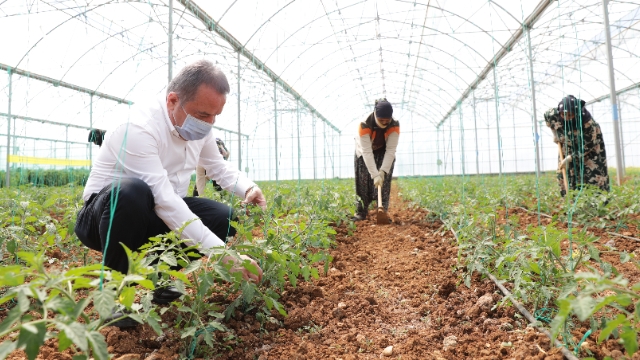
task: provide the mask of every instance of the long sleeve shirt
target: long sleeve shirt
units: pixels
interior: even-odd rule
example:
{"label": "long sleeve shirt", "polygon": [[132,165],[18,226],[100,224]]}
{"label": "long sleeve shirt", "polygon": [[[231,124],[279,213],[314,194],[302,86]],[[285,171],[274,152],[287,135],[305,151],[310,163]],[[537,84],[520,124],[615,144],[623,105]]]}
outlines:
{"label": "long sleeve shirt", "polygon": [[[159,98],[147,107],[141,106],[132,114],[130,122],[121,125],[108,134],[93,166],[83,194],[85,202],[93,194],[120,178],[137,178],[146,182],[150,187],[154,197],[156,213],[170,229],[178,229],[186,222],[197,218],[182,199],[186,196],[192,174],[196,166],[201,166],[223,188],[243,198],[247,190],[255,184],[222,158],[212,132],[201,140],[185,141],[180,137],[171,122],[164,98]],[[193,221],[183,230],[182,235],[189,245],[200,244],[203,250],[215,246],[224,246],[224,242],[199,221]]]}
{"label": "long sleeve shirt", "polygon": [[[393,119],[386,128],[380,128],[375,121],[374,115],[372,112],[364,122],[358,123],[358,135],[355,139],[356,151],[356,157],[363,157],[366,166],[372,179],[379,175],[379,171],[381,170],[388,174],[394,160],[399,139],[400,127],[399,122]],[[384,148],[385,153],[381,167],[378,170],[375,162],[373,152],[382,148]]]}

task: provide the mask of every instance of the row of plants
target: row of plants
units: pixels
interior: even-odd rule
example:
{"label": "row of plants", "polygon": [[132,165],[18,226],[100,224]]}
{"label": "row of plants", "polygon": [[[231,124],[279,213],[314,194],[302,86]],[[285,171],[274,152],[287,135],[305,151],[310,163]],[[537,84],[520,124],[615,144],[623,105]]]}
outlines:
{"label": "row of plants", "polygon": [[[71,348],[75,360],[93,358],[97,360],[108,359],[107,345],[99,330],[113,323],[105,321],[115,309],[128,312],[130,317],[142,323],[148,323],[159,335],[167,330],[161,315],[170,310],[179,314],[172,325],[184,340],[183,349],[187,358],[214,356],[209,352],[215,342],[214,331],[225,330],[223,319],[231,317],[238,312],[251,312],[261,322],[271,321],[273,310],[286,314],[278,295],[286,285],[318,276],[320,271],[327,271],[331,258],[327,250],[333,245],[335,232],[331,225],[340,225],[353,211],[354,201],[351,181],[327,180],[318,181],[259,183],[267,198],[268,208],[264,211],[258,207],[246,207],[241,200],[227,192],[216,193],[209,186],[203,195],[231,205],[238,219],[232,223],[238,232],[225,249],[220,247],[204,258],[193,247],[185,247],[179,237],[180,229],[151,239],[150,243],[136,251],[127,250],[130,265],[128,275],[102,268],[99,259],[87,259],[85,249],[73,233],[75,216],[82,203],[81,196],[82,188],[73,186],[44,188],[29,186],[0,189],[0,213],[6,220],[0,228],[0,248],[3,264],[0,268],[0,307],[6,314],[0,326],[0,360],[16,349],[23,349],[29,359],[34,359],[46,340],[56,338],[60,352]],[[264,273],[261,284],[243,281],[241,273],[232,271],[233,264],[226,260],[230,256],[242,262],[241,253],[255,258]],[[158,307],[151,303],[153,290],[170,283],[186,294],[170,307]],[[225,306],[208,300],[222,288],[228,294],[236,294],[235,300]],[[55,248],[77,257],[58,262],[47,256]],[[241,263],[248,271],[257,272],[247,259]],[[76,268],[69,263],[80,261],[85,265]],[[174,265],[181,265],[182,271],[170,270]]]}
{"label": "row of plants", "polygon": [[[479,176],[399,179],[402,197],[417,206],[430,210],[427,221],[443,221],[442,231],[454,230],[458,241],[459,259],[466,269],[463,281],[469,287],[472,273],[488,271],[511,285],[510,289],[516,299],[528,305],[537,313],[554,314],[550,327],[554,336],[560,336],[568,347],[578,350],[579,342],[574,341],[570,332],[578,322],[588,322],[591,329],[588,333],[599,331],[598,340],[602,341],[612,336],[621,341],[630,357],[638,350],[637,337],[640,327],[640,284],[632,284],[613,265],[602,260],[601,251],[619,253],[615,250],[597,246],[598,239],[587,230],[595,227],[614,231],[626,227],[637,219],[640,192],[635,177],[620,187],[614,186],[609,194],[589,188],[571,191],[565,199],[560,196],[555,174],[543,174],[539,179],[534,175],[506,176]],[[519,207],[554,215],[549,224],[539,218],[534,223],[522,224],[515,210]],[[631,262],[638,267],[634,254],[619,252],[620,263]]]}
{"label": "row of plants", "polygon": [[[10,181],[12,186],[16,186],[28,184],[34,186],[63,186],[67,185],[76,186],[84,186],[89,175],[89,168],[81,168],[51,169],[29,168],[16,167],[11,169],[10,174]],[[0,187],[5,187],[6,179],[6,171],[0,171]]]}

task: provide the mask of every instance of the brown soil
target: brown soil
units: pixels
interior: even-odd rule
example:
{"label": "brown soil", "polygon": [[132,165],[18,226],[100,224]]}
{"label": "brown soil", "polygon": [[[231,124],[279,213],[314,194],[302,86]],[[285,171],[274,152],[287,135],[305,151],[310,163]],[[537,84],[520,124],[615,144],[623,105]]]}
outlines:
{"label": "brown soil", "polygon": [[[205,344],[196,353],[207,358],[232,359],[375,359],[388,357],[382,354],[385,348],[392,346],[391,359],[563,359],[558,349],[551,349],[547,337],[530,328],[511,306],[500,305],[501,294],[490,280],[474,275],[470,288],[459,282],[465,268],[458,268],[457,249],[452,235],[438,222],[429,222],[423,210],[406,208],[394,189],[390,214],[395,223],[385,226],[375,225],[375,212],[370,212],[368,220],[357,223],[357,230],[350,236],[345,225],[337,228],[337,246],[331,250],[334,260],[328,274],[310,282],[287,288],[281,300],[290,316],[285,318],[275,313],[264,325],[256,320],[255,313],[243,314],[236,312],[236,316],[225,324],[230,331],[215,333],[216,346],[205,352],[200,351]],[[168,310],[162,317],[169,326],[163,336],[158,337],[147,325],[124,331],[112,327],[102,330],[114,359],[136,353],[139,359],[158,360],[173,360],[184,357],[185,351],[179,330],[171,328],[176,316]],[[56,341],[48,340],[38,359],[71,359],[71,352],[58,353]],[[587,345],[599,355],[620,351],[621,346],[613,341],[598,346],[590,339]],[[14,360],[24,359],[24,352],[15,352],[7,358]],[[233,300],[219,294],[214,300],[223,304]]]}

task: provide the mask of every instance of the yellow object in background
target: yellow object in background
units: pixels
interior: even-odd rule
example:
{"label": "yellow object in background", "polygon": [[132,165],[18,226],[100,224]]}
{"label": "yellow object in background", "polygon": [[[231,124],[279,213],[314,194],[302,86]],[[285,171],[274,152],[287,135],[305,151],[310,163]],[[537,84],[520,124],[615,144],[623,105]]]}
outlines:
{"label": "yellow object in background", "polygon": [[91,160],[77,160],[67,159],[45,158],[24,156],[14,155],[9,155],[8,161],[11,163],[34,164],[47,165],[77,166],[91,166]]}

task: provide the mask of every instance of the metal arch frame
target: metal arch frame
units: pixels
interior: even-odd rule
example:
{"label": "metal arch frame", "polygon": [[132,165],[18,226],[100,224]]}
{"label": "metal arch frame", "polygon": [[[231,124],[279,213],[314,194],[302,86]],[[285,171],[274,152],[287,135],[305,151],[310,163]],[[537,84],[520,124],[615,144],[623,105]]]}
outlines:
{"label": "metal arch frame", "polygon": [[302,103],[302,105],[308,108],[335,131],[340,133],[339,129],[329,121],[317,110],[309,102],[263,62],[256,57],[242,44],[234,37],[218,24],[192,0],[178,0],[191,14],[202,21],[207,29],[216,33],[233,47],[235,51],[238,51],[254,65],[268,75],[271,80],[280,85],[284,90]]}
{"label": "metal arch frame", "polygon": [[531,28],[548,7],[551,3],[551,0],[541,0],[532,13],[523,21],[522,25],[507,41],[504,46],[502,44],[500,50],[494,55],[492,60],[488,62],[484,69],[479,73],[475,80],[470,83],[465,91],[464,90],[460,97],[447,113],[443,116],[442,120],[438,123],[438,127],[447,120],[447,119],[456,109],[457,104],[463,102],[479,84],[480,82],[484,80],[491,70],[495,68],[500,60],[509,52],[513,45],[517,43],[524,34],[524,27]]}
{"label": "metal arch frame", "polygon": [[[284,73],[296,60],[300,58],[300,56],[317,44],[324,40],[334,35],[333,34],[324,38],[319,41],[312,44],[306,49],[298,54],[283,70],[282,73]],[[459,42],[464,45],[461,40],[457,39],[457,38],[450,35],[439,30],[426,27],[428,29],[449,37]],[[481,58],[485,60],[483,56],[479,52],[472,48],[468,47],[470,49],[474,52]],[[365,41],[377,41],[377,39],[369,39]],[[395,21],[382,19],[386,21],[393,22]],[[363,25],[360,24],[356,26]],[[454,57],[456,56],[451,56]],[[316,62],[317,63],[320,61]]]}
{"label": "metal arch frame", "polygon": [[[435,9],[441,10],[442,12],[446,12],[454,16],[462,19],[471,24],[480,30],[488,36],[495,40],[495,38],[485,30],[473,22],[463,18],[459,15],[444,9],[437,7],[432,7]],[[324,38],[319,41],[312,44],[305,50],[298,54],[299,55],[295,58],[282,70],[281,75],[305,52],[322,41],[333,36],[335,36],[335,32],[331,32],[333,33]],[[291,36],[287,37],[282,44],[283,44],[297,33],[306,27],[306,25],[310,24],[322,18],[326,17],[326,15],[319,17],[308,23],[304,26],[293,32]],[[422,28],[427,28],[434,31],[446,36],[450,37],[455,40],[462,43],[462,41],[448,34],[438,30],[427,27],[423,25]],[[283,7],[270,16],[268,20],[263,23],[258,29],[262,28],[262,27],[281,11],[285,7]],[[481,59],[486,60],[483,56],[472,47],[467,47],[477,54]],[[501,7],[499,8],[509,14],[512,18],[517,19],[503,8]],[[245,44],[245,47],[257,32],[257,30]],[[355,5],[356,4],[352,4],[348,6],[331,12],[338,11],[345,8]],[[400,22],[396,21],[380,18],[383,20],[391,22]],[[271,57],[277,49],[272,52],[267,59]],[[351,27],[351,28],[360,26],[363,23]],[[291,4],[291,2],[284,6],[286,7]],[[179,0],[182,2],[187,0]],[[415,25],[419,27],[421,25]],[[340,48],[340,52],[343,48]]]}
{"label": "metal arch frame", "polygon": [[[448,96],[453,97],[452,93],[442,88],[437,84],[430,82],[428,79],[424,81],[429,84],[434,86]],[[432,104],[425,103],[420,107],[425,107],[432,108],[431,110],[435,113],[439,113],[443,111],[443,108],[434,108]],[[405,104],[409,104],[409,108],[415,110],[410,111],[416,111],[415,109],[419,107],[415,102],[405,101]],[[434,118],[437,115],[433,115],[426,113],[420,113],[420,115],[426,119]],[[391,84],[399,83],[404,80],[389,80]],[[424,89],[423,85],[417,85],[417,90]],[[343,124],[342,127],[343,128],[349,125],[353,121]],[[366,86],[370,83],[375,83],[377,80],[372,80],[368,83],[363,84]],[[340,88],[343,86],[340,84],[336,84],[335,88]],[[429,120],[434,126],[436,124],[431,120]],[[374,64],[370,65],[374,67]]]}
{"label": "metal arch frame", "polygon": [[[431,62],[435,64],[443,67],[443,69],[452,73],[456,76],[459,76],[453,72],[452,72],[445,66],[441,64],[431,61]],[[452,57],[452,58],[456,58],[457,57],[453,56],[446,52],[438,48],[430,46],[432,48],[442,52]],[[357,57],[361,57],[369,55],[375,52],[376,52],[377,54],[378,50],[375,50],[368,53],[362,54]],[[313,68],[316,64],[321,62],[322,60],[331,55],[330,53],[329,55],[325,56],[325,58],[320,59],[314,64],[309,67],[309,68]],[[430,83],[436,86],[436,88],[437,88],[443,91],[447,94],[450,92],[442,88],[436,84]],[[465,62],[461,61],[469,70],[473,71],[473,69],[468,65]],[[353,61],[355,58],[344,61],[344,62],[338,64],[343,64],[350,61]],[[317,80],[326,74],[326,72],[321,75],[317,77],[316,78]],[[340,50],[335,50],[334,53],[338,51]],[[424,70],[424,67],[419,69]],[[427,59],[423,57],[419,58],[425,59]],[[449,83],[449,82],[445,80],[445,82]],[[373,41],[375,40],[370,40]]]}
{"label": "metal arch frame", "polygon": [[114,101],[120,104],[122,103],[131,105],[134,102],[107,94],[62,81],[58,80],[42,75],[41,75],[0,63],[0,70],[9,71],[13,74],[15,74],[34,79],[51,84],[55,87],[64,87],[79,92],[100,97],[101,98]]}
{"label": "metal arch frame", "polygon": [[[372,51],[344,61],[338,65],[353,61],[360,57],[367,56],[375,52],[380,51],[376,49]],[[333,52],[320,59],[307,68],[313,68],[317,64],[321,62],[326,58],[335,53],[344,49],[345,48],[341,48]],[[451,57],[452,58],[456,59],[455,56],[439,48],[428,45],[424,45],[441,52]],[[420,59],[424,59],[437,65],[442,66],[447,69],[444,65],[438,63],[425,57],[417,56]],[[473,68],[465,62],[461,61],[469,70],[473,71]],[[398,53],[391,50],[384,50],[393,53]],[[375,41],[373,38],[366,41]],[[458,76],[455,73],[453,74]]]}

